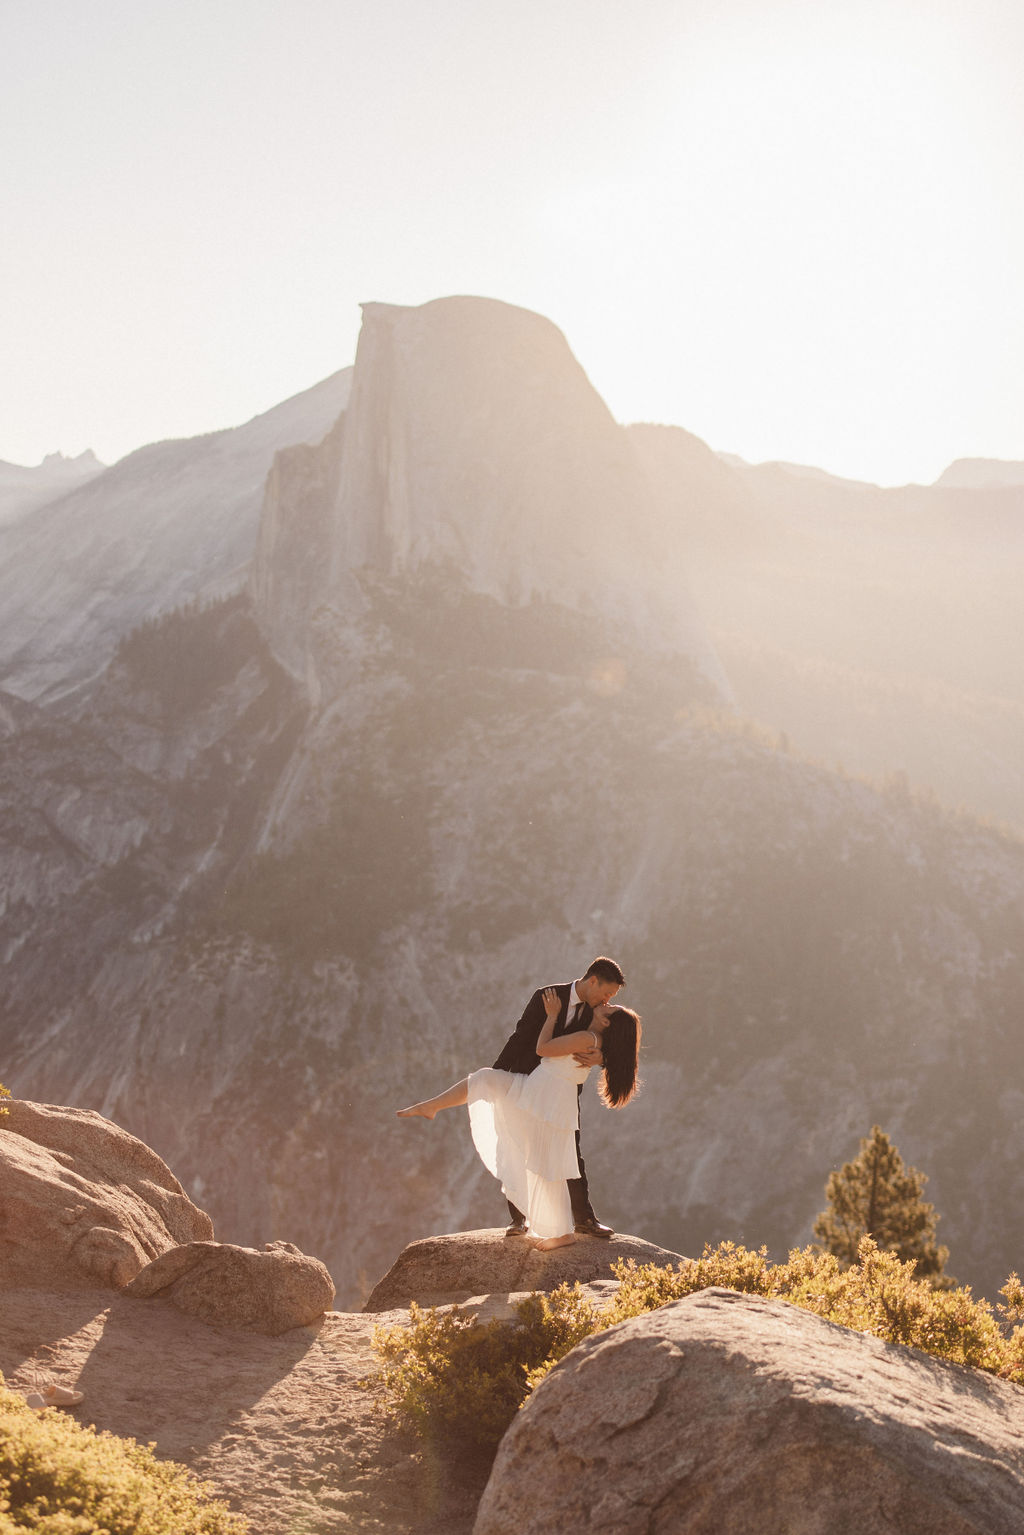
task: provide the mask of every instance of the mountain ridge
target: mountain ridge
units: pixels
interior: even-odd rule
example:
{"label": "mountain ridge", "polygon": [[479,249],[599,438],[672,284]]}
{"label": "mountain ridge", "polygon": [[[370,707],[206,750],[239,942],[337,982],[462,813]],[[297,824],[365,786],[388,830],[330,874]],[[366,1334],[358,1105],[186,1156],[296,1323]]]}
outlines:
{"label": "mountain ridge", "polygon": [[35,509],[16,524],[0,528],[0,687],[31,700],[58,697],[99,674],[120,637],[141,621],[190,601],[241,587],[256,538],[265,479],[276,450],[309,435],[319,441],[345,406],[351,373],[343,370],[240,427],[211,432],[195,439],[171,440],[139,448],[79,487]]}
{"label": "mountain ridge", "polygon": [[[197,548],[186,607],[150,613],[90,657],[91,681],[53,672],[47,693],[7,707],[0,817],[5,887],[0,919],[4,1074],[19,1095],[94,1106],[158,1149],[229,1238],[254,1231],[324,1254],[346,1299],[411,1235],[491,1224],[501,1201],[458,1122],[395,1128],[394,1106],[492,1060],[534,985],[611,951],[631,978],[625,998],[646,1016],[645,1094],[621,1116],[584,1099],[584,1141],[598,1214],[680,1252],[721,1237],[784,1248],[808,1238],[827,1174],[878,1121],[930,1179],[954,1273],[993,1294],[1017,1259],[1004,1214],[1024,1195],[1014,1150],[1024,1118],[1020,1046],[1024,853],[1018,840],[916,793],[905,776],[870,784],[804,756],[730,706],[704,661],[725,618],[781,611],[808,644],[857,632],[863,591],[879,602],[874,552],[888,540],[917,571],[919,542],[948,525],[950,547],[969,549],[973,492],[874,492],[860,503],[845,489],[773,474],[754,483],[670,429],[617,429],[552,325],[527,323],[523,346],[480,347],[493,319],[503,337],[520,334],[517,313],[438,308],[372,317],[359,390],[317,444],[289,444],[272,457],[249,584],[217,597]],[[572,553],[609,462],[611,485],[583,593],[557,563],[535,590],[513,590],[488,540],[526,576],[543,563],[552,505],[570,505],[570,529],[551,548]],[[1016,504],[1007,491],[982,524],[1004,565]],[[913,622],[866,636],[890,660],[909,639],[937,648]],[[571,406],[573,454],[557,458],[564,420],[551,399]],[[532,458],[519,450],[538,414],[550,418]],[[453,331],[435,354],[434,337],[448,312]],[[552,370],[538,385],[535,346]],[[834,561],[855,539],[860,559]]]}
{"label": "mountain ridge", "polygon": [[100,463],[89,449],[71,459],[60,453],[47,454],[39,465],[31,467],[0,461],[0,527],[16,522],[42,506],[102,473],[107,466]]}

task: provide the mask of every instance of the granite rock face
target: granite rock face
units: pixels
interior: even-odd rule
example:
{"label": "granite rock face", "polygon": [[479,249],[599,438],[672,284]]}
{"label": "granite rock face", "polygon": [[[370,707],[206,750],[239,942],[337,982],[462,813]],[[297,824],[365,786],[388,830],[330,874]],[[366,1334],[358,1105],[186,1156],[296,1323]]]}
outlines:
{"label": "granite rock face", "polygon": [[352,370],[347,368],[243,425],[189,439],[148,444],[0,531],[0,676],[3,688],[21,698],[42,701],[66,694],[101,671],[121,637],[142,622],[194,600],[206,602],[240,588],[255,545],[265,481],[277,450],[299,443],[320,441],[345,407]]}
{"label": "granite rock face", "polygon": [[369,1313],[408,1306],[412,1300],[425,1306],[462,1302],[474,1296],[531,1291],[551,1291],[564,1282],[588,1284],[596,1280],[612,1280],[611,1266],[619,1259],[631,1259],[638,1263],[676,1264],[682,1256],[632,1236],[617,1234],[610,1239],[580,1238],[572,1246],[540,1252],[531,1239],[504,1236],[504,1231],[487,1229],[426,1238],[408,1245],[373,1290],[363,1309]]}
{"label": "granite rock face", "polygon": [[229,1326],[271,1336],[317,1321],[334,1301],[335,1289],[325,1265],[286,1242],[268,1243],[262,1251],[209,1241],[198,1241],[174,1248],[153,1261],[126,1286],[126,1294],[139,1298],[158,1296],[210,1325]]}
{"label": "granite rock face", "polygon": [[715,1289],[699,1293],[584,1341],[545,1379],[505,1436],[478,1513],[475,1535],[545,1535],[584,1529],[618,1535],[684,1532],[688,1535],[811,1535],[1009,1535],[1020,1530],[1024,1495],[1024,1392],[991,1377],[844,1329],[783,1303]]}
{"label": "granite rock face", "polygon": [[391,582],[439,572],[466,592],[516,610],[551,602],[592,622],[603,620],[609,590],[616,591],[611,641],[625,651],[687,658],[723,700],[729,687],[689,595],[684,565],[661,537],[660,513],[637,451],[590,383],[557,326],[534,312],[484,297],[448,297],[416,307],[366,303],[343,434],[334,433],[320,454],[295,455],[270,482],[251,581],[259,623],[279,660],[308,682],[315,672],[314,697],[325,688],[325,656],[337,646],[337,630],[367,609],[367,581]]}
{"label": "granite rock face", "polygon": [[60,1286],[66,1290],[124,1286],[154,1258],[180,1244],[213,1238],[212,1220],[188,1199],[178,1181],[154,1151],[95,1112],[14,1100],[0,1123],[0,1288]]}

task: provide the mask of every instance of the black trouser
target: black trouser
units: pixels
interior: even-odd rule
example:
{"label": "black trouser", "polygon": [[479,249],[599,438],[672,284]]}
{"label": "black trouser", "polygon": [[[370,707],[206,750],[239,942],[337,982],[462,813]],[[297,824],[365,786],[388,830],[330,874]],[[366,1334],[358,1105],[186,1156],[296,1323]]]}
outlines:
{"label": "black trouser", "polygon": [[[579,1178],[567,1180],[574,1225],[589,1220],[596,1220],[596,1216],[589,1199],[588,1184],[584,1162],[580,1150],[580,1132],[578,1128],[575,1133],[576,1149],[580,1171]],[[527,1217],[508,1199],[508,1208],[513,1220],[525,1222]]]}

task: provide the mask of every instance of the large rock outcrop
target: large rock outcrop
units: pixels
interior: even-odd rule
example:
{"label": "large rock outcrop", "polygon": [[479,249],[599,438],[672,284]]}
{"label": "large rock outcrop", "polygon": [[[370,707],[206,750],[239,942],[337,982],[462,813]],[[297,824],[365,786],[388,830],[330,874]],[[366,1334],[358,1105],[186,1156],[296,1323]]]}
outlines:
{"label": "large rock outcrop", "polygon": [[124,1286],[153,1259],[180,1244],[213,1238],[211,1218],[190,1201],[176,1178],[152,1149],[95,1112],[14,1100],[0,1123],[0,1288],[60,1286],[68,1290]]}
{"label": "large rock outcrop", "polygon": [[366,607],[366,582],[440,573],[469,592],[512,608],[548,602],[598,622],[611,606],[612,632],[622,650],[689,658],[724,697],[728,686],[692,605],[678,552],[661,539],[654,497],[634,446],[589,382],[558,328],[538,314],[490,299],[452,296],[412,308],[376,303],[365,305],[345,428],[318,465],[303,457],[270,485],[252,582],[260,622],[281,662],[309,681],[311,652],[336,642],[335,629]]}
{"label": "large rock outcrop", "polygon": [[540,1386],[504,1438],[476,1520],[475,1535],[561,1535],[570,1529],[619,1535],[684,1532],[688,1535],[815,1535],[1018,1535],[1024,1503],[1024,1391],[990,1377],[849,1331],[786,1304],[718,1289],[699,1293],[589,1339],[572,1351]]}
{"label": "large rock outcrop", "polygon": [[266,1244],[263,1251],[215,1242],[195,1242],[167,1251],[148,1265],[125,1288],[125,1293],[136,1298],[162,1297],[183,1311],[213,1326],[228,1326],[272,1336],[318,1321],[334,1302],[335,1290],[326,1266],[285,1241]]}
{"label": "large rock outcrop", "polygon": [[483,1295],[552,1290],[564,1282],[586,1284],[600,1280],[612,1282],[611,1267],[618,1259],[631,1259],[638,1264],[676,1264],[682,1256],[633,1236],[616,1234],[611,1240],[583,1238],[571,1246],[540,1252],[531,1239],[507,1238],[502,1230],[486,1229],[425,1238],[409,1244],[373,1290],[363,1309],[369,1312],[408,1307],[412,1300],[425,1307],[456,1303]]}

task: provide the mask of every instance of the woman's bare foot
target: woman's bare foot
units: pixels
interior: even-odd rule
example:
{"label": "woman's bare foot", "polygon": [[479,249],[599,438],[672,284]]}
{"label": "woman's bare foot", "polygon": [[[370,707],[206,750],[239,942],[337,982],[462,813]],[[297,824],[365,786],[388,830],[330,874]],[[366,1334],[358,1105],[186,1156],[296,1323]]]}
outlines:
{"label": "woman's bare foot", "polygon": [[561,1236],[540,1240],[536,1245],[536,1250],[546,1251],[574,1244],[575,1240],[574,1234],[570,1233]]}
{"label": "woman's bare foot", "polygon": [[72,1407],[78,1405],[83,1399],[83,1393],[55,1384],[51,1384],[38,1391],[31,1391],[24,1393],[24,1399],[30,1407],[38,1412],[53,1407]]}
{"label": "woman's bare foot", "polygon": [[431,1108],[428,1102],[421,1102],[400,1110],[396,1111],[396,1117],[422,1117],[432,1120],[435,1116],[436,1110]]}

